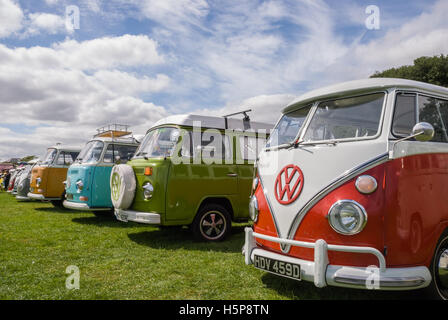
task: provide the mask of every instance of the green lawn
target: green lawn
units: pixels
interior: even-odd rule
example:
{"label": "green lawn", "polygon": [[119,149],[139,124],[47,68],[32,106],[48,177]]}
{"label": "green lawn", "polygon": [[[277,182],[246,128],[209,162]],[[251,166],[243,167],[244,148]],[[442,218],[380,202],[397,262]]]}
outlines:
{"label": "green lawn", "polygon": [[[92,214],[56,209],[50,204],[37,202],[19,203],[9,194],[0,193],[0,299],[399,299],[411,297],[412,293],[377,292],[336,288],[316,289],[313,284],[280,278],[245,265],[241,250],[244,240],[244,224],[235,225],[231,236],[224,242],[211,244],[194,241],[188,229],[171,228],[167,229],[132,223],[121,223],[110,217],[97,217]],[[68,290],[65,286],[67,275],[65,271],[68,265],[76,265],[81,272],[79,290]]]}

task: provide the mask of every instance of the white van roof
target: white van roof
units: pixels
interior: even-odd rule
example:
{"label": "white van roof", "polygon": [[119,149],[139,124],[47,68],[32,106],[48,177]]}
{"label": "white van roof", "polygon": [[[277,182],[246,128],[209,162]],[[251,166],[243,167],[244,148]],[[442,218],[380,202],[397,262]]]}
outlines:
{"label": "white van roof", "polygon": [[[160,120],[156,122],[153,126],[154,127],[165,125],[172,125],[187,126],[192,127],[194,122],[200,122],[202,128],[226,129],[225,124],[225,118],[216,116],[206,116],[190,114],[186,114],[182,115],[177,115],[169,116]],[[228,129],[239,130],[243,131],[250,130],[262,130],[260,129],[271,130],[275,125],[266,123],[250,121],[245,122],[243,119],[227,118],[228,124]]]}
{"label": "white van roof", "polygon": [[79,152],[81,151],[81,147],[77,146],[72,146],[66,145],[59,144],[52,146],[48,147],[48,149],[55,149],[63,151],[72,152]]}
{"label": "white van roof", "polygon": [[95,137],[88,141],[94,141],[111,142],[118,143],[131,144],[135,144],[135,145],[139,144],[139,142],[135,137],[131,136],[132,137],[121,137],[117,138],[105,137]]}
{"label": "white van roof", "polygon": [[312,102],[312,101],[341,96],[349,94],[355,94],[373,90],[384,90],[390,88],[414,89],[427,91],[436,94],[448,96],[448,88],[417,81],[393,78],[371,78],[346,82],[325,87],[305,93],[290,103],[287,107],[282,110],[283,113],[287,113],[302,105]]}

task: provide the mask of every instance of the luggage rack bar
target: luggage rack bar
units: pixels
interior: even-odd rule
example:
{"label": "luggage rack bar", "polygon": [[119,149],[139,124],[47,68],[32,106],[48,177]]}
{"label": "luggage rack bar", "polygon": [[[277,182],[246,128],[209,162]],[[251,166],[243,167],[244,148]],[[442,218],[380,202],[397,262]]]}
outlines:
{"label": "luggage rack bar", "polygon": [[130,125],[118,124],[110,124],[97,129],[97,134],[93,137],[104,137],[117,138],[129,135],[133,134],[132,133],[129,129]]}
{"label": "luggage rack bar", "polygon": [[225,129],[228,129],[228,118],[236,115],[241,114],[244,116],[243,121],[245,122],[249,122],[250,120],[250,118],[248,114],[247,113],[252,111],[252,109],[249,109],[245,110],[226,115],[223,116],[225,120]]}

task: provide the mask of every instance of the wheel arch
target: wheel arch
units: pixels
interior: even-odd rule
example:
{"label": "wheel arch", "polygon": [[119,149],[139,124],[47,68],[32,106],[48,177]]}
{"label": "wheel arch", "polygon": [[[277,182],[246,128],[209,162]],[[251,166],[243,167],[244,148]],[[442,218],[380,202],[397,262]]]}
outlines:
{"label": "wheel arch", "polygon": [[224,196],[215,196],[211,197],[206,197],[202,199],[199,205],[196,210],[195,216],[197,215],[204,206],[211,204],[217,204],[223,206],[229,212],[232,222],[234,219],[234,212],[232,203],[230,199]]}

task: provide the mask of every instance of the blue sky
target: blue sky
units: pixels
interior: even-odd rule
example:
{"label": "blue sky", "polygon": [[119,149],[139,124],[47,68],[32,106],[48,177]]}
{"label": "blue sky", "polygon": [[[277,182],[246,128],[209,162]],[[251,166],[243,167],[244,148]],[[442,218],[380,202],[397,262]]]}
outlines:
{"label": "blue sky", "polygon": [[[111,122],[129,123],[139,133],[144,133],[154,121],[171,114],[192,112],[221,115],[248,106],[254,108],[254,119],[274,122],[280,115],[280,111],[287,103],[306,91],[333,83],[367,77],[378,70],[411,63],[415,58],[425,55],[447,54],[448,48],[448,2],[443,0],[424,1],[284,0],[213,1],[201,0],[44,0],[40,1],[18,0],[0,0],[0,107],[2,111],[0,122],[0,159],[31,154],[42,154],[46,146],[59,142],[81,145],[95,133],[95,128]],[[380,10],[380,30],[368,30],[365,24],[366,7],[375,4]],[[80,12],[80,29],[66,29],[66,7],[74,4]]]}

